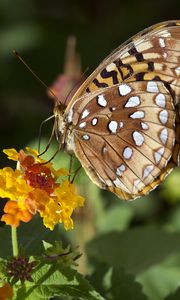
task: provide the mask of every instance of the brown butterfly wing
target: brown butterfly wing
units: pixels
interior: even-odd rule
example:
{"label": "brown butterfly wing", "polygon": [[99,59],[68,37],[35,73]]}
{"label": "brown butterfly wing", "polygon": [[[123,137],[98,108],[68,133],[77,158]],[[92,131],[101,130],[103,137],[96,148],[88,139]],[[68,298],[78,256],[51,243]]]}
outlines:
{"label": "brown butterfly wing", "polygon": [[174,129],[176,112],[170,95],[163,83],[154,81],[148,82],[135,82],[127,84],[116,85],[90,94],[82,100],[81,98],[75,102],[72,108],[74,112],[73,121],[74,152],[79,159],[91,179],[102,188],[108,189],[125,199],[131,199],[145,194],[161,181],[160,175],[167,173],[166,167],[169,160],[171,159],[174,147],[175,137],[175,133]]}
{"label": "brown butterfly wing", "polygon": [[175,97],[175,102],[179,101],[176,95],[177,90],[176,86],[180,86],[180,81],[179,77],[180,73],[180,20],[168,21],[150,27],[139,33],[133,37],[116,49],[109,55],[87,79],[72,99],[72,103],[77,97],[81,97],[84,93],[96,91],[96,90],[117,84],[121,82],[131,81],[154,80],[161,80],[170,84],[170,88]]}
{"label": "brown butterfly wing", "polygon": [[[177,105],[180,95],[180,21],[169,21],[150,28],[137,35],[117,49],[108,57],[99,66],[85,82],[77,92],[66,109],[65,120],[73,124],[74,128],[73,133],[74,151],[90,177],[100,186],[108,189],[125,199],[131,199],[147,193],[162,181],[167,174],[178,164],[180,147],[180,130],[179,111]],[[127,82],[130,89],[130,94],[123,95],[117,94],[119,82]],[[133,106],[132,98],[137,100],[138,96],[140,100],[140,105]],[[132,150],[133,155],[129,160],[123,154]],[[117,123],[118,132],[110,132],[110,128],[114,131]],[[125,107],[128,100],[132,107]],[[108,103],[107,108],[103,106],[106,100]],[[97,104],[98,98],[102,105]]]}

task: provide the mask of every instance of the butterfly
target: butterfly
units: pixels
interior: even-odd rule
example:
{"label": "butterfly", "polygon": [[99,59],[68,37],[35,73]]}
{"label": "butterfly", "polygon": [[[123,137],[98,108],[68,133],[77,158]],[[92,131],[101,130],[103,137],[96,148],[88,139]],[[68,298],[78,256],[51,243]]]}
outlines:
{"label": "butterfly", "polygon": [[180,163],[180,117],[178,103],[180,96],[180,20],[160,23],[146,29],[133,37],[112,52],[84,82],[73,96],[66,108],[62,103],[57,103],[54,110],[56,134],[60,143],[60,148],[74,154],[78,158],[90,179],[101,188],[112,192],[122,199],[131,200],[147,194],[163,181],[168,174]]}

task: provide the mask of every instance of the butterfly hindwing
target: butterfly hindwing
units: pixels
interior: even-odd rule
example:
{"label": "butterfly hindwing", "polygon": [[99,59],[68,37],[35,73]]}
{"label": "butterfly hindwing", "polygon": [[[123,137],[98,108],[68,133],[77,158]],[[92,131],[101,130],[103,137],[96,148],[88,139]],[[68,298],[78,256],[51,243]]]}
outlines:
{"label": "butterfly hindwing", "polygon": [[[104,89],[99,92],[89,94],[89,96],[76,102],[72,108],[74,111],[74,132],[75,146],[74,151],[88,174],[99,186],[113,191],[125,199],[131,199],[144,194],[154,187],[154,182],[161,181],[159,177],[166,167],[172,155],[175,139],[175,134],[174,130],[175,122],[175,115],[174,106],[169,91],[165,88],[164,84],[158,81],[151,81],[149,82],[136,82],[117,85]],[[151,88],[148,92],[149,86],[154,87],[154,92]]]}

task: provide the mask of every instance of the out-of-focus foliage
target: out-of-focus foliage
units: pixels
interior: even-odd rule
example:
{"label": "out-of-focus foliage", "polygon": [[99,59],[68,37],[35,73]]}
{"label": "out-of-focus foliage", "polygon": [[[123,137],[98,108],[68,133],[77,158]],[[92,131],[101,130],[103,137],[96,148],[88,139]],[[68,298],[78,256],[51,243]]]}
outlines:
{"label": "out-of-focus foliage", "polygon": [[[180,0],[157,1],[139,0],[84,1],[80,0],[76,1],[18,0],[0,0],[0,127],[1,133],[0,148],[14,148],[19,149],[25,146],[37,147],[39,126],[41,122],[52,114],[53,100],[48,98],[46,89],[41,86],[15,57],[12,53],[13,48],[17,50],[46,84],[50,86],[59,73],[63,73],[64,57],[67,38],[71,35],[76,36],[78,51],[81,57],[83,71],[89,66],[88,75],[106,55],[135,33],[155,23],[170,19],[177,19],[180,8]],[[129,203],[120,201],[115,195],[99,189],[88,179],[83,170],[80,171],[75,182],[80,193],[87,199],[85,207],[74,214],[75,230],[65,233],[61,227],[57,227],[53,233],[45,230],[39,222],[32,228],[27,224],[18,230],[27,255],[37,255],[42,252],[43,247],[41,241],[63,240],[65,244],[71,243],[80,246],[80,251],[83,255],[79,260],[79,272],[89,276],[90,285],[80,279],[81,284],[85,284],[87,294],[91,289],[91,285],[106,299],[124,300],[139,299],[162,300],[167,296],[166,300],[174,300],[179,299],[180,275],[180,235],[180,171],[177,169],[166,179],[164,183],[149,195]],[[6,249],[0,249],[1,258],[11,254],[11,250],[8,229],[4,228],[0,233],[0,245],[6,241]],[[68,168],[69,160],[68,154],[60,153],[54,158],[54,167]],[[50,120],[43,128],[41,150],[45,147],[51,132],[53,124]],[[58,146],[55,141],[43,158],[50,158],[55,152]],[[86,293],[83,299],[102,299],[94,290],[92,298],[88,297]],[[7,164],[6,157],[1,155],[1,167]],[[77,294],[75,298],[66,298],[63,293],[59,299],[77,299]],[[74,168],[79,167],[79,162],[75,159]]]}

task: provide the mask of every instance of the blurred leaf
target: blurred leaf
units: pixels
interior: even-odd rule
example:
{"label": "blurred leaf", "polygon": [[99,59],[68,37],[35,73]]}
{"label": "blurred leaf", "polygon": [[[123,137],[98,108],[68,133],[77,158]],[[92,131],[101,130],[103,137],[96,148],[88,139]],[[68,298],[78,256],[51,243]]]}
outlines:
{"label": "blurred leaf", "polygon": [[[148,296],[149,300],[162,300],[169,294],[173,291],[175,291],[180,284],[180,269],[179,267],[175,267],[163,265],[159,266],[154,267],[147,271],[137,277],[137,281],[141,283],[143,285],[143,289],[147,296]],[[171,298],[174,299],[180,299],[180,297],[178,298]]]}
{"label": "blurred leaf", "polygon": [[124,270],[120,268],[114,268],[112,272],[112,277],[111,279],[112,285],[109,291],[112,295],[112,299],[115,300],[147,300],[147,297],[143,294],[142,290],[142,286],[137,282],[135,280],[134,276],[129,274],[126,274]]}
{"label": "blurred leaf", "polygon": [[15,300],[31,300],[38,299],[36,300],[44,299],[48,299],[54,296],[71,296],[79,299],[86,300],[103,300],[104,298],[97,293],[94,289],[84,277],[76,271],[71,269],[67,267],[62,267],[64,266],[59,267],[55,264],[53,265],[45,264],[35,270],[32,276],[34,282],[26,282],[21,288],[17,290],[16,297],[12,298]]}
{"label": "blurred leaf", "polygon": [[87,251],[89,258],[92,263],[103,263],[114,266],[119,266],[123,267],[127,271],[133,273],[137,273],[163,261],[165,259],[171,255],[180,251],[180,233],[166,233],[159,229],[153,228],[136,228],[123,232],[114,232],[102,235],[96,238],[87,244]]}
{"label": "blurred leaf", "polygon": [[174,292],[176,293],[171,294],[164,299],[165,300],[179,300],[180,298],[180,288],[179,288]]}
{"label": "blurred leaf", "polygon": [[166,179],[164,183],[164,188],[161,192],[162,196],[170,203],[175,203],[180,201],[180,183],[179,185],[180,179],[180,171],[179,169],[175,169]]}
{"label": "blurred leaf", "polygon": [[6,55],[10,53],[13,49],[20,51],[31,48],[40,42],[41,34],[37,24],[30,24],[24,23],[22,24],[15,25],[12,27],[6,27],[3,31],[1,28],[0,35],[0,40],[4,42],[0,45],[1,56],[2,54]]}
{"label": "blurred leaf", "polygon": [[127,229],[128,225],[129,225],[133,215],[133,210],[130,206],[116,205],[115,205],[107,209],[98,219],[97,217],[97,226],[98,232],[102,233],[111,231],[116,230],[123,231],[121,230]]}
{"label": "blurred leaf", "polygon": [[104,264],[96,264],[94,272],[91,275],[87,276],[87,278],[93,286],[98,292],[105,297],[107,289],[108,288],[110,287],[110,281],[109,277],[107,280],[107,274],[111,268],[108,265]]}
{"label": "blurred leaf", "polygon": [[176,205],[170,212],[170,213],[167,218],[165,228],[169,230],[170,231],[175,232],[179,232],[180,230],[180,207]]}
{"label": "blurred leaf", "polygon": [[[24,247],[26,255],[38,255],[42,254],[43,251],[44,253],[44,249],[42,241],[44,240],[51,243],[55,240],[65,239],[63,234],[60,230],[60,226],[56,226],[54,230],[52,231],[51,231],[44,226],[40,217],[35,217],[27,224],[23,223],[18,227],[17,231],[19,244],[20,244]],[[11,227],[7,225],[4,226],[4,227],[0,229],[0,257],[7,258],[7,256],[12,256],[11,233]]]}
{"label": "blurred leaf", "polygon": [[91,283],[96,289],[99,292],[106,298],[104,299],[123,300],[140,300],[144,300],[148,298],[142,293],[142,285],[137,282],[136,282],[134,277],[132,274],[128,274],[121,268],[117,267],[111,268],[104,264],[105,265],[96,265],[96,269],[90,277],[88,277]]}
{"label": "blurred leaf", "polygon": [[128,202],[129,203],[125,202],[126,207],[127,206],[129,206],[134,210],[134,214],[136,219],[145,220],[147,221],[148,219],[152,220],[152,216],[156,213],[159,205],[159,201],[157,201],[157,197],[155,197],[155,191],[152,192],[152,193],[146,196],[142,197],[139,198],[134,201]]}

